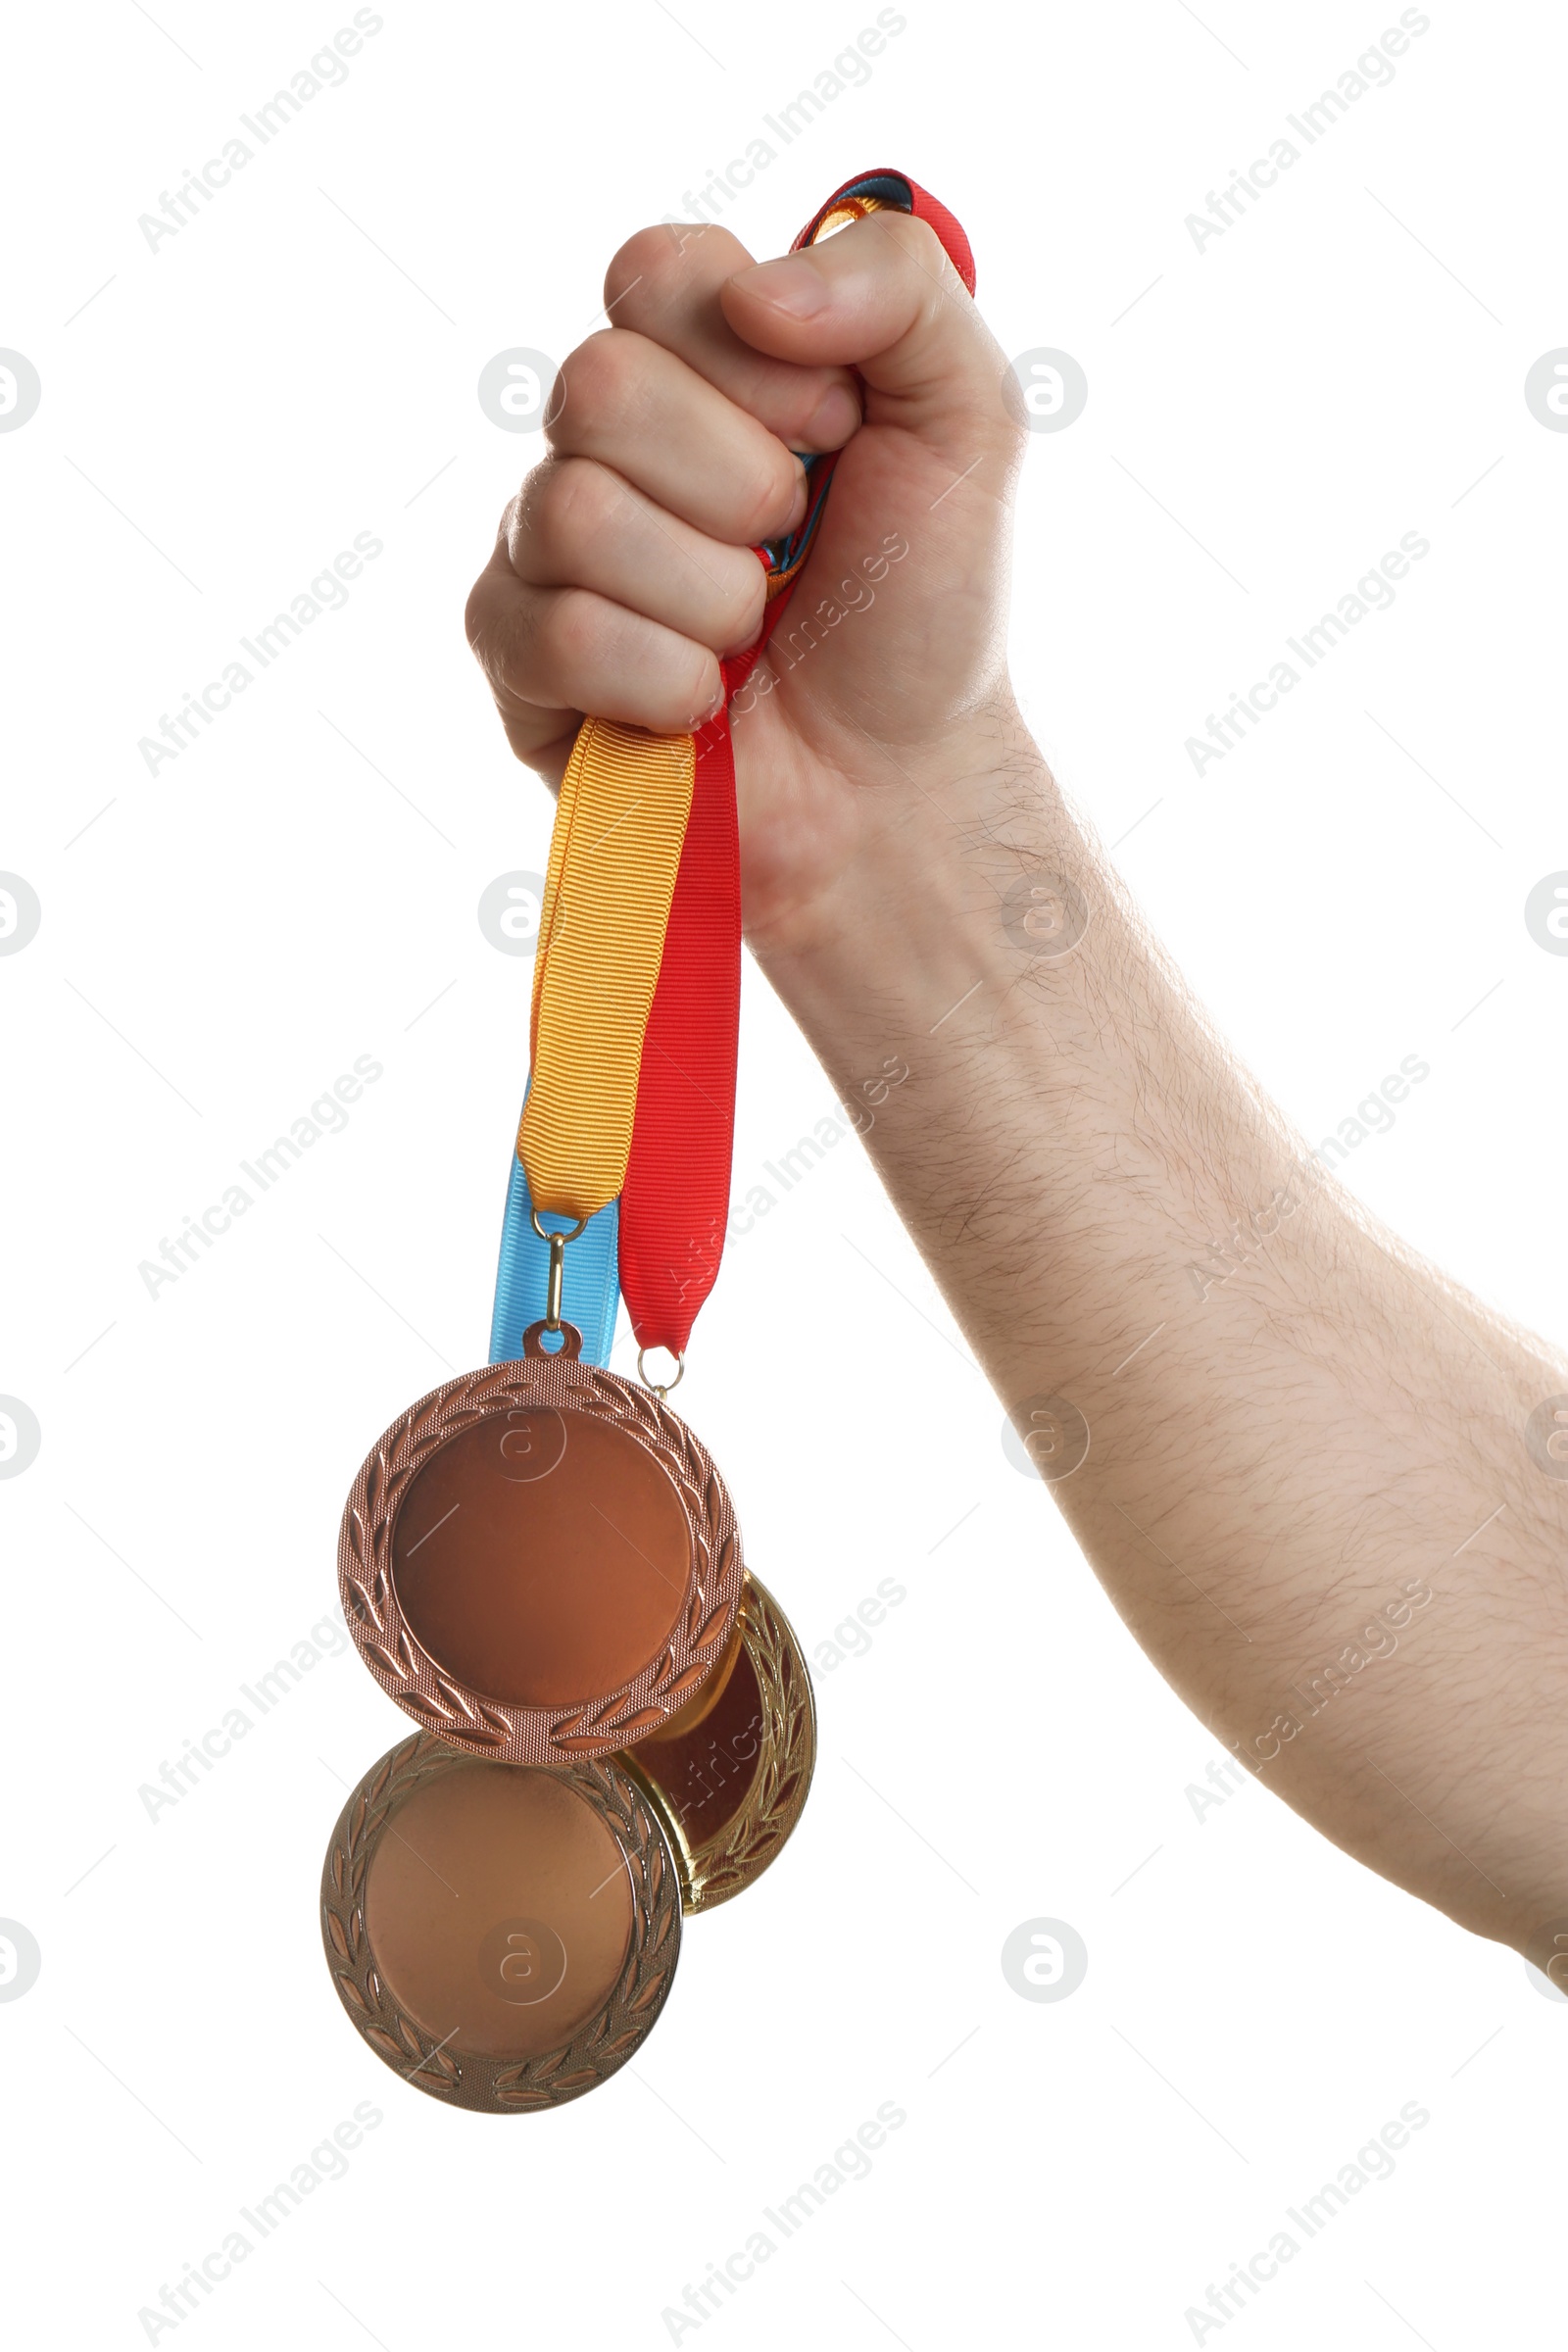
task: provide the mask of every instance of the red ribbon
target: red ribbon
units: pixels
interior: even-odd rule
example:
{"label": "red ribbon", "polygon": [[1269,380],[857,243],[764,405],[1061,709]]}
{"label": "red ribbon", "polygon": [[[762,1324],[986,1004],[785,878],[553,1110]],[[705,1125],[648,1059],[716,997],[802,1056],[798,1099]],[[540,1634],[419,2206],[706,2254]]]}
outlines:
{"label": "red ribbon", "polygon": [[[738,1039],[741,949],[740,861],[728,704],[758,659],[798,584],[791,579],[769,603],[758,640],[745,653],[721,663],[726,706],[696,734],[695,784],[655,995],[645,1036],[629,1160],[619,1210],[619,1281],[639,1346],[681,1353],[718,1271],[729,1208]],[[858,174],[834,192],[795,241],[793,251],[810,242],[825,218],[846,198],[868,193],[930,223],[971,295],[976,277],[964,231],[945,207],[902,173],[880,171]]]}

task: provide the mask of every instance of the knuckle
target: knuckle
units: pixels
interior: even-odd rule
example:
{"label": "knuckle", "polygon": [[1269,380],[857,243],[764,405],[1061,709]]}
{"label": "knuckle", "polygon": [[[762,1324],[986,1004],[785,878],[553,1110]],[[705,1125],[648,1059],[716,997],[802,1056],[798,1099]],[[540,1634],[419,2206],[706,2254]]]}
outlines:
{"label": "knuckle", "polygon": [[891,245],[883,244],[882,253],[891,257],[891,267],[915,292],[917,317],[928,325],[942,315],[957,276],[939,237],[931,224],[910,215],[891,213],[877,217],[885,222]]}
{"label": "knuckle", "polygon": [[512,675],[516,660],[516,622],[501,609],[481,578],[470,594],[465,611],[465,626],[467,643],[489,687],[498,697],[514,688]]}
{"label": "knuckle", "polygon": [[678,685],[673,680],[669,708],[683,728],[693,727],[711,704],[719,682],[716,659],[710,655],[694,647],[692,660],[683,666]]}
{"label": "knuckle", "polygon": [[612,327],[600,330],[570,355],[563,370],[570,396],[545,429],[553,441],[572,429],[567,417],[574,417],[577,431],[592,430],[608,415],[623,408],[635,391],[639,370],[639,338],[622,329]]}
{"label": "knuckle", "polygon": [[486,651],[486,626],[488,603],[485,575],[481,575],[470,590],[465,606],[464,624],[466,642],[482,668],[488,669]]}
{"label": "knuckle", "polygon": [[606,304],[614,306],[618,324],[662,318],[673,302],[689,295],[694,248],[703,249],[703,280],[744,267],[750,257],[738,239],[720,224],[669,221],[640,229],[617,250],[606,273]]}
{"label": "knuckle", "polygon": [[748,478],[737,485],[734,507],[734,524],[741,538],[749,545],[776,534],[789,512],[795,493],[795,473],[786,461],[778,463],[765,459],[759,462]]}
{"label": "knuckle", "polygon": [[505,552],[507,561],[514,566],[524,542],[533,534],[549,475],[555,461],[548,458],[525,476],[516,495],[504,513],[497,543]]}
{"label": "knuckle", "polygon": [[701,233],[698,229],[673,222],[640,229],[620,247],[612,259],[606,275],[606,301],[644,311],[674,286],[683,274],[683,258],[688,240]]}
{"label": "knuckle", "polygon": [[549,679],[569,679],[579,675],[590,666],[599,645],[603,626],[603,610],[598,599],[584,589],[568,588],[550,598],[538,626],[538,654],[541,668]]}
{"label": "knuckle", "polygon": [[591,460],[567,457],[554,462],[542,471],[529,501],[528,522],[553,558],[567,562],[610,524],[621,498],[610,474]]}
{"label": "knuckle", "polygon": [[766,575],[760,564],[748,559],[748,569],[740,573],[725,600],[721,621],[725,650],[746,646],[751,642],[761,622],[765,607]]}
{"label": "knuckle", "polygon": [[940,238],[930,223],[910,214],[891,212],[878,216],[901,258],[939,274],[950,266]]}

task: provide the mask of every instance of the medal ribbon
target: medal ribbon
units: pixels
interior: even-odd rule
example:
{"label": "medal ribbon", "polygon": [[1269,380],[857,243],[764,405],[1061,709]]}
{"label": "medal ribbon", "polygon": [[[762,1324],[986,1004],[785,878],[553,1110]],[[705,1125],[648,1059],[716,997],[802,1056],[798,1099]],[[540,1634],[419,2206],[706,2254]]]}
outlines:
{"label": "medal ribbon", "polygon": [[[615,1266],[639,1346],[680,1353],[716,1276],[728,1215],[739,1016],[741,922],[739,855],[728,706],[775,628],[813,543],[837,459],[808,456],[808,513],[789,539],[756,550],[769,573],[765,618],[755,645],[721,664],[726,706],[694,736],[662,737],[587,716],[568,760],[552,839],[531,1007],[532,1075],[518,1132],[498,1273],[490,1360],[516,1352],[525,1324],[542,1314],[549,1251],[534,1230],[530,1210],[590,1221],[565,1253],[564,1310],[584,1334],[583,1359],[604,1362],[614,1329]],[[971,295],[975,274],[968,242],[953,215],[904,174],[878,170],[843,184],[794,241],[793,252],[878,209],[898,209],[929,221]]]}
{"label": "medal ribbon", "polygon": [[515,1144],[536,1207],[585,1221],[617,1198],[625,1181],[642,1053],[693,796],[696,746],[690,736],[662,737],[589,716],[580,727],[564,777],[549,860],[533,984],[530,1035],[532,1077]]}

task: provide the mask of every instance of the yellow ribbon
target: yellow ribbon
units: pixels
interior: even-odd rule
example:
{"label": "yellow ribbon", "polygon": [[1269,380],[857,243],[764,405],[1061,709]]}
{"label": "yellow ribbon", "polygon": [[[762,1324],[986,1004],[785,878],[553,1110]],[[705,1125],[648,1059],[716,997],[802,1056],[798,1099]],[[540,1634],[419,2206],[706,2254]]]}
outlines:
{"label": "yellow ribbon", "polygon": [[532,1076],[515,1146],[536,1208],[586,1219],[619,1196],[629,1154],[645,1031],[655,992],[695,778],[695,743],[691,735],[662,737],[588,715],[579,730],[564,773],[550,850],[531,1008]]}

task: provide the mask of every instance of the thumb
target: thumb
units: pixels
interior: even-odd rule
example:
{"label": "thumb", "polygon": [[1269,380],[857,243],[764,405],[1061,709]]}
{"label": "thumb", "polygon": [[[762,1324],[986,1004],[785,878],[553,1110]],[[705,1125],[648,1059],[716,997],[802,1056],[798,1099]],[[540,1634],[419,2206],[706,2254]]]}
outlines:
{"label": "thumb", "polygon": [[932,227],[911,216],[890,211],[871,214],[818,245],[740,270],[720,286],[720,305],[734,330],[757,351],[804,366],[854,366],[865,382],[867,421],[901,425],[947,455],[961,440],[972,453],[977,435],[993,428],[999,444],[1014,444],[1019,432],[1004,391],[1006,363]]}

